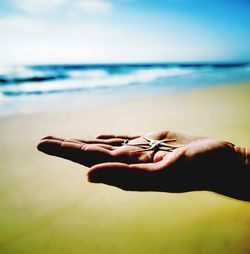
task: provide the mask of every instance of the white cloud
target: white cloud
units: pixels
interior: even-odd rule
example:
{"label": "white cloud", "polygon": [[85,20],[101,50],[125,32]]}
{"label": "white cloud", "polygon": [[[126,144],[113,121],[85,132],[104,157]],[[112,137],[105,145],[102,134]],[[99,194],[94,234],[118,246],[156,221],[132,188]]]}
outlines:
{"label": "white cloud", "polygon": [[65,62],[94,62],[109,59],[112,54],[114,46],[113,38],[119,38],[123,36],[121,29],[105,24],[76,20],[77,21],[72,20],[64,23],[51,23],[37,17],[32,17],[14,16],[0,19],[0,31],[2,31],[0,39],[1,48],[0,49],[0,63],[48,63],[52,62],[56,63]]}
{"label": "white cloud", "polygon": [[61,6],[67,2],[67,0],[13,0],[13,4],[18,8],[26,12],[33,14],[48,13],[52,13],[58,10]]}
{"label": "white cloud", "polygon": [[104,0],[78,0],[76,6],[78,7],[83,11],[89,13],[96,13],[105,14],[110,12],[112,8],[112,5],[110,1]]}
{"label": "white cloud", "polygon": [[[87,18],[83,15],[79,15],[83,10],[81,9],[76,19],[68,18],[56,20],[56,18],[52,20],[36,15],[5,16],[0,18],[0,29],[1,33],[0,40],[0,63],[58,63],[93,62],[91,63],[106,62],[159,61],[198,60],[205,56],[206,60],[224,58],[231,52],[230,45],[218,39],[214,40],[213,31],[210,35],[209,29],[205,34],[203,27],[192,26],[185,30],[183,28],[183,22],[174,26],[170,22],[164,24],[164,29],[155,29],[149,26],[144,27],[140,24],[127,26],[118,21],[108,22],[102,22],[98,19],[91,19]],[[76,8],[76,4],[83,1],[77,0],[72,1],[75,5],[72,9]],[[103,13],[108,10],[104,9],[98,9],[99,13]],[[60,5],[56,6],[60,9]]]}
{"label": "white cloud", "polygon": [[110,12],[112,8],[112,4],[111,0],[12,0],[13,5],[17,8],[25,12],[32,14],[52,14],[59,11],[61,9],[62,12],[75,13],[83,13],[81,12],[92,14],[106,14]]}

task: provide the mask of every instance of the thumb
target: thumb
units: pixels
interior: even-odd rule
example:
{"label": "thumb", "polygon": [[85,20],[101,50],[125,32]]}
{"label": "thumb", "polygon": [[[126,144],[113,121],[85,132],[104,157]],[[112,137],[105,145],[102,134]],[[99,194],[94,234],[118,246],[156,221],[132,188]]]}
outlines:
{"label": "thumb", "polygon": [[104,163],[98,164],[90,168],[88,175],[88,181],[94,183],[102,183],[118,187],[125,190],[145,190],[148,181],[150,176],[150,172],[144,169],[139,169],[131,168],[130,165],[124,163],[110,162],[108,163]]}

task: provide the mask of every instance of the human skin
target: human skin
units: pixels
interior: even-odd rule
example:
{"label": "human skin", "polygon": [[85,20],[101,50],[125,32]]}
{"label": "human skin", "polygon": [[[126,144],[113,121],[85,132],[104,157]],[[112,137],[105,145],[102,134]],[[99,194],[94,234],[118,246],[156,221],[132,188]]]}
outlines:
{"label": "human skin", "polygon": [[87,175],[89,182],[106,184],[118,187],[125,190],[136,191],[182,192],[204,190],[211,191],[241,200],[250,201],[250,155],[248,150],[243,148],[237,147],[233,144],[229,142],[172,131],[157,131],[142,135],[155,140],[172,139],[177,140],[168,144],[179,147],[170,151],[160,149],[145,151],[140,146],[123,145],[124,140],[129,140],[129,144],[148,143],[141,135],[100,135],[93,139],[65,139],[52,136],[48,136],[42,139],[37,146],[38,150],[50,155],[61,157],[81,164],[89,168]]}

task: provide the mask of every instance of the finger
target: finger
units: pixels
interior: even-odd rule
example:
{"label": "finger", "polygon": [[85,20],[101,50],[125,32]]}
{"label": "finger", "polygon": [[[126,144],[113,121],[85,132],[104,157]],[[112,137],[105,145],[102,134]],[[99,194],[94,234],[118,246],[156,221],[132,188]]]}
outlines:
{"label": "finger", "polygon": [[[116,148],[112,146],[112,145],[100,143],[89,143],[89,145],[93,145],[104,148],[109,150],[113,150]],[[83,145],[88,143],[84,143],[77,140],[73,140],[69,139],[71,140],[66,140],[63,142],[67,142]]]}
{"label": "finger", "polygon": [[134,164],[129,165],[124,163],[104,163],[96,165],[89,170],[88,175],[88,181],[95,183],[102,183],[118,187],[124,190],[151,191],[160,191],[177,192],[181,192],[186,191],[188,186],[186,182],[189,176],[187,170],[179,170],[183,169],[183,165],[180,164],[178,169],[178,165],[173,163],[174,157],[181,159],[181,153],[176,153],[176,155],[169,156],[170,160],[167,155],[163,160],[156,163],[152,163]]}
{"label": "finger", "polygon": [[129,168],[129,164],[125,163],[115,162],[105,162],[107,163],[103,163],[95,165],[91,167],[88,173],[88,175],[96,172],[96,171],[108,168]]}
{"label": "finger", "polygon": [[38,150],[42,152],[46,153],[50,155],[55,155],[59,154],[59,150],[63,141],[55,139],[43,139],[38,143],[37,148]]}
{"label": "finger", "polygon": [[95,183],[102,183],[118,187],[125,190],[148,190],[150,181],[150,172],[143,169],[131,169],[129,165],[124,163],[119,163],[116,162],[112,163],[104,163],[96,165],[89,170],[88,175],[88,181]]}
{"label": "finger", "polygon": [[[50,140],[54,140],[58,141],[67,142],[83,145],[85,141],[85,143],[91,143],[89,144],[93,143],[93,144],[95,143],[97,146],[105,148],[110,150],[114,150],[114,147],[111,145],[108,144],[112,142],[105,142],[104,144],[101,142],[95,142],[95,140],[93,140],[93,142],[92,142],[88,140],[87,141],[82,139],[65,139],[52,136],[49,136]],[[42,140],[44,140],[43,138]]]}
{"label": "finger", "polygon": [[161,150],[157,151],[154,155],[153,160],[154,163],[155,161],[155,163],[160,161],[164,159],[166,155],[166,151]]}
{"label": "finger", "polygon": [[83,143],[79,140],[77,139],[65,138],[67,139],[59,137],[58,137],[51,135],[47,136],[46,136],[41,139],[42,140],[47,140],[47,139],[60,141],[67,142],[65,141],[77,143]]}
{"label": "finger", "polygon": [[165,154],[164,154],[160,152],[157,153],[154,158],[154,162],[150,163],[146,163],[130,164],[130,168],[137,169],[144,169],[150,171],[159,171],[168,168],[178,161],[179,161],[183,154],[184,153],[173,151],[175,152],[173,152],[166,154],[166,151]]}
{"label": "finger", "polygon": [[76,139],[66,139],[62,141],[65,142],[69,142],[78,144],[82,144],[84,143]]}
{"label": "finger", "polygon": [[62,141],[66,140],[63,138],[51,135],[49,135],[44,137],[40,140],[50,139]]}
{"label": "finger", "polygon": [[119,145],[123,143],[124,141],[124,139],[118,138],[113,138],[108,140],[104,139],[82,139],[68,138],[66,139],[54,136],[47,136],[41,139],[43,140],[48,139],[60,141],[65,141],[77,143],[81,143],[96,144],[104,144],[115,145]]}
{"label": "finger", "polygon": [[115,149],[116,148],[110,145],[104,144],[95,144],[96,146],[101,147],[107,149],[111,151]]}
{"label": "finger", "polygon": [[111,151],[105,148],[94,145],[84,144],[80,144],[69,142],[63,142],[58,140],[54,140],[46,139],[48,140],[43,140],[37,145],[38,150],[50,155],[56,156],[70,160],[74,162],[76,162],[86,166],[91,166],[97,163],[100,163],[108,161],[113,161],[113,156],[111,155]]}
{"label": "finger", "polygon": [[116,138],[129,139],[133,139],[141,137],[141,135],[122,135],[106,134],[103,134],[99,135],[95,138],[102,139],[107,139]]}
{"label": "finger", "polygon": [[[112,146],[112,145],[100,143],[89,143],[89,144],[104,148],[109,150],[113,150],[116,148]],[[77,140],[66,140],[69,142],[77,143],[82,145],[85,144],[87,144],[82,142],[81,142]]]}
{"label": "finger", "polygon": [[133,169],[138,169],[150,171],[158,171],[164,168],[166,164],[163,160],[162,161],[151,163],[142,163],[134,164],[130,164],[130,168]]}
{"label": "finger", "polygon": [[113,138],[109,139],[74,139],[80,142],[82,142],[92,144],[103,144],[118,145],[122,144],[124,141],[124,139],[118,138]]}

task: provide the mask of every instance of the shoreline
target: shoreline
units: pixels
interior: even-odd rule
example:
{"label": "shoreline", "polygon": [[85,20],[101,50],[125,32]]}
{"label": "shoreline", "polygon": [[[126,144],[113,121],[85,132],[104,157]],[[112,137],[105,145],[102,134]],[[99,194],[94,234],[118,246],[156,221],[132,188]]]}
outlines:
{"label": "shoreline", "polygon": [[97,101],[96,97],[94,102],[88,102],[84,104],[80,104],[63,108],[57,107],[53,109],[47,109],[39,110],[35,112],[0,115],[0,122],[2,120],[23,117],[30,116],[30,117],[38,115],[44,116],[42,115],[61,114],[68,113],[76,111],[80,111],[84,109],[97,109],[101,107],[105,107],[111,105],[120,105],[129,103],[133,103],[137,101],[142,102],[145,100],[157,100],[157,98],[168,97],[172,97],[192,94],[198,92],[204,92],[221,87],[240,86],[250,84],[250,81],[242,81],[235,83],[236,82],[228,83],[219,83],[211,85],[207,85],[199,87],[195,87],[185,90],[162,91],[162,93],[158,92],[153,94],[145,93],[142,95],[131,95],[121,99],[113,97],[115,95],[106,95],[106,98],[99,102],[95,102]]}

